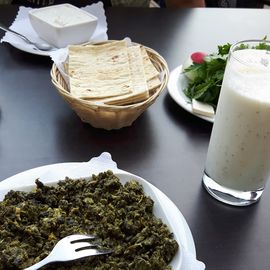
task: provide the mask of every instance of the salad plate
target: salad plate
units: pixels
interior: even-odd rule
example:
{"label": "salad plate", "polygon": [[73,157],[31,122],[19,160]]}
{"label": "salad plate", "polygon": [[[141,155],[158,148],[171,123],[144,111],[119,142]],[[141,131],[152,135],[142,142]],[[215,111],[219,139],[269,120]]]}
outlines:
{"label": "salad plate", "polygon": [[182,72],[182,64],[171,71],[167,87],[168,89],[169,94],[174,101],[180,106],[187,111],[195,116],[212,123],[214,122],[214,117],[210,117],[198,114],[193,112],[192,107],[191,101],[185,95],[183,91],[187,86],[188,85],[188,81],[184,74]]}
{"label": "salad plate", "polygon": [[118,176],[122,184],[132,179],[137,181],[143,186],[145,194],[146,194],[152,198],[154,202],[154,215],[159,218],[161,218],[164,223],[168,225],[169,229],[173,232],[174,236],[180,247],[172,262],[170,264],[174,270],[185,270],[186,256],[191,256],[195,261],[201,264],[201,262],[196,261],[196,252],[193,237],[188,225],[184,217],[176,206],[164,193],[144,179],[138,176],[122,170],[118,169],[116,163],[111,158],[110,153],[102,153],[100,156],[92,159],[88,162],[83,162],[61,163],[48,165],[31,169],[15,175],[0,182],[0,201],[4,199],[5,194],[11,189],[15,190],[28,191],[33,190],[35,186],[35,180],[38,178],[44,183],[52,185],[56,183],[56,179],[63,179],[67,176],[71,178],[78,178],[90,176],[107,170],[112,170],[116,176]]}

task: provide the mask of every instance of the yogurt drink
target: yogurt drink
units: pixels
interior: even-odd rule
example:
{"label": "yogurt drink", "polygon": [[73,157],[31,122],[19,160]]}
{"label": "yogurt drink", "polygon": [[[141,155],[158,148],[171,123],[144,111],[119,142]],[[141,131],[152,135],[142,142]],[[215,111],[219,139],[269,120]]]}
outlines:
{"label": "yogurt drink", "polygon": [[224,202],[235,205],[246,205],[254,202],[260,197],[270,173],[270,52],[265,50],[249,49],[231,51],[231,53],[226,67],[221,91],[208,151],[203,180],[207,190],[215,197]]}

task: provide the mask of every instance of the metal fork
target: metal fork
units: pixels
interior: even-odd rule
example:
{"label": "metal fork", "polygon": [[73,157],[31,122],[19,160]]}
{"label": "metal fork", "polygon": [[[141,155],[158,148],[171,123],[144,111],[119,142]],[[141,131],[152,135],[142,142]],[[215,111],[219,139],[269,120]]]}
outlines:
{"label": "metal fork", "polygon": [[35,270],[40,268],[43,266],[52,262],[58,262],[69,261],[79,259],[84,257],[108,254],[112,253],[112,250],[107,250],[99,249],[98,245],[87,241],[91,240],[96,238],[92,235],[86,235],[74,234],[76,235],[71,235],[64,238],[59,241],[55,246],[49,255],[39,262],[30,267],[23,269],[26,270]]}

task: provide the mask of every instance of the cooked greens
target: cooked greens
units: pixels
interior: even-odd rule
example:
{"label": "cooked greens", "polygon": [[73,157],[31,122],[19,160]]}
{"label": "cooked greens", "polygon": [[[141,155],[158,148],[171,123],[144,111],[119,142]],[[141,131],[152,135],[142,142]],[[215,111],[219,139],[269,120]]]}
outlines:
{"label": "cooked greens", "polygon": [[93,175],[91,180],[83,179],[73,180],[68,178],[54,186],[47,186],[36,179],[36,190],[32,192],[10,191],[5,197],[4,201],[0,203],[0,270],[17,269],[23,269],[39,261],[48,255],[58,240],[68,235],[76,233],[96,235],[104,248],[113,249],[113,254],[86,258],[72,262],[53,264],[43,269],[54,269],[109,270],[120,269],[147,270],[172,269],[168,265],[178,250],[178,244],[166,225],[153,215],[153,200],[144,194],[143,187],[137,182],[133,180],[122,185],[120,181],[111,171]]}

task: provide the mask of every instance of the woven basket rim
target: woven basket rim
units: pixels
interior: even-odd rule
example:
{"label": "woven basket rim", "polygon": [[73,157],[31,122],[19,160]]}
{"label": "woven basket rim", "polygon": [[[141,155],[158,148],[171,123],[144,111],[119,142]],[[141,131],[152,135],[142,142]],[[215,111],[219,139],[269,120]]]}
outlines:
{"label": "woven basket rim", "polygon": [[[61,84],[65,83],[62,76],[55,63],[53,63],[50,74],[51,76],[51,80],[60,95],[69,100],[70,102],[83,104],[87,106],[96,107],[96,109],[116,110],[129,109],[141,109],[142,107],[146,107],[150,106],[165,88],[168,82],[169,76],[169,70],[166,61],[159,53],[152,49],[148,47],[138,43],[132,42],[133,45],[138,45],[143,46],[146,50],[150,58],[154,65],[159,65],[160,70],[159,71],[160,73],[163,72],[163,76],[161,84],[149,98],[143,101],[136,103],[125,105],[110,105],[102,103],[99,103],[95,101],[87,100],[78,98],[70,94],[70,92]],[[93,43],[89,42],[82,44],[84,45],[93,44],[95,45],[109,43],[116,40],[106,40],[108,41],[97,42]]]}

